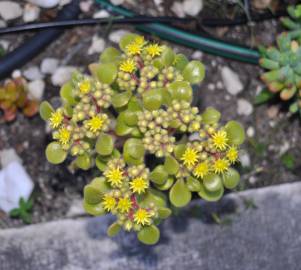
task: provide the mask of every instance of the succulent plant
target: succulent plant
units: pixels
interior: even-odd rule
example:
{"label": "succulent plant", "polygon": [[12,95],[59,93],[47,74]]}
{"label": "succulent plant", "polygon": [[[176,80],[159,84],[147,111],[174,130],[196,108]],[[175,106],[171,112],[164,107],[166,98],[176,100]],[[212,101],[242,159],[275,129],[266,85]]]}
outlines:
{"label": "succulent plant", "polygon": [[[269,71],[264,73],[261,78],[267,86],[267,89],[274,94],[279,93],[281,99],[285,101],[290,101],[290,111],[294,113],[300,111],[301,105],[301,47],[300,49],[301,41],[301,5],[288,7],[288,12],[291,18],[288,17],[282,18],[283,25],[292,31],[281,33],[277,38],[277,46],[271,46],[267,48],[262,47],[260,48],[261,58],[259,62],[261,66]],[[262,97],[264,102],[275,95],[268,95],[265,90],[260,94],[259,99]]]}
{"label": "succulent plant", "polygon": [[[289,6],[287,9],[287,11],[289,15],[289,17],[285,17],[281,18],[281,21],[283,25],[295,35],[295,34],[300,35],[301,27],[301,4],[299,4],[295,6]],[[298,33],[294,31],[298,31],[300,33]]]}
{"label": "succulent plant", "polygon": [[13,121],[16,117],[18,110],[21,110],[24,115],[28,117],[32,117],[38,112],[39,104],[36,100],[32,100],[28,98],[28,94],[26,88],[26,81],[20,77],[12,80],[7,80],[3,86],[0,86],[0,109],[3,113],[2,119],[6,122]]}
{"label": "succulent plant", "polygon": [[238,172],[231,166],[238,161],[238,149],[245,139],[244,130],[238,122],[230,121],[225,125],[218,123],[222,114],[210,107],[200,114],[198,108],[191,105],[193,97],[192,84],[198,84],[204,79],[205,67],[198,61],[188,61],[184,55],[176,53],[167,46],[147,41],[141,36],[134,34],[127,34],[120,41],[120,51],[115,48],[108,48],[101,54],[99,62],[90,65],[92,76],[84,75],[78,72],[74,73],[71,80],[61,88],[62,107],[55,109],[47,102],[41,103],[40,110],[42,118],[48,121],[53,131],[54,140],[46,147],[46,156],[51,163],[58,164],[64,162],[69,154],[74,157],[72,164],[82,169],[88,169],[95,166],[101,171],[100,175],[84,188],[84,206],[87,212],[96,216],[111,213],[116,216],[116,221],[108,229],[108,235],[113,236],[122,228],[127,231],[135,231],[140,241],[146,244],[155,244],[159,239],[160,233],[157,225],[171,214],[170,204],[176,207],[183,207],[189,203],[194,191],[204,200],[213,201],[220,199],[224,192],[224,188],[233,189],[238,184],[240,177]]}

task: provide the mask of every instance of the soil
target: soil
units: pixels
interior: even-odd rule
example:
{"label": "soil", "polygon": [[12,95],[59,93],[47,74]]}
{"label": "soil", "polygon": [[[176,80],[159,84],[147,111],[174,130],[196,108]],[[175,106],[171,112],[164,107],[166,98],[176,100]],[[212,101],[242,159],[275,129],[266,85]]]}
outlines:
{"label": "soil", "polygon": [[[301,154],[301,146],[299,142],[301,138],[300,119],[289,114],[285,105],[280,105],[277,101],[254,108],[254,112],[248,116],[242,116],[237,114],[237,100],[243,98],[251,102],[263,85],[258,77],[263,72],[258,66],[241,63],[210,55],[204,54],[202,60],[206,67],[207,76],[199,88],[199,106],[202,111],[208,106],[213,106],[221,112],[223,121],[235,119],[243,123],[246,129],[252,127],[255,131],[255,137],[248,139],[244,146],[251,159],[251,165],[247,168],[239,167],[242,174],[242,180],[239,190],[278,184],[288,182],[299,181],[301,174],[300,166]],[[0,124],[0,149],[14,148],[23,161],[23,165],[35,183],[33,217],[33,224],[61,218],[65,216],[67,211],[74,200],[81,198],[83,187],[90,181],[93,175],[98,175],[97,171],[69,173],[66,163],[58,166],[49,164],[45,159],[44,151],[51,138],[46,128],[45,122],[38,116],[29,119],[19,114],[16,121],[10,124]],[[98,34],[106,38],[108,34],[108,29],[97,27],[85,27],[67,30],[60,38],[53,43],[42,53],[33,59],[23,69],[35,65],[39,65],[44,58],[51,57],[62,59],[64,64],[80,67],[85,71],[88,64],[99,59],[96,54],[90,56],[86,54],[94,34]],[[276,31],[280,27],[277,21],[267,21],[255,25],[252,37],[248,26],[224,29],[222,36],[226,39],[232,36],[241,43],[248,44],[252,39],[267,44],[274,40]],[[220,69],[224,66],[228,66],[238,74],[244,86],[244,90],[236,96],[231,96],[224,87],[218,88],[222,81]],[[44,99],[55,102],[59,93],[59,88],[53,86],[47,76],[46,81],[46,89]],[[0,228],[23,226],[22,221],[10,218],[0,211]],[[295,163],[290,169],[286,167],[281,158],[284,148],[292,157]],[[170,44],[178,51],[190,56],[194,51],[186,47]],[[133,30],[135,29],[120,25],[119,28]],[[107,46],[117,46],[107,41]],[[214,84],[216,90],[210,90]],[[118,29],[114,26],[110,31]],[[18,36],[12,36],[10,38],[18,38]]]}

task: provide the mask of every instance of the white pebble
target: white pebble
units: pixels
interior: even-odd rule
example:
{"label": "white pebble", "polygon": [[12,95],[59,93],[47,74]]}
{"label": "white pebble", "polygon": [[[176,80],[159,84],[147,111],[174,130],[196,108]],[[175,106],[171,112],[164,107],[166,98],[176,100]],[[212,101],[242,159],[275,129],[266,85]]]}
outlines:
{"label": "white pebble", "polygon": [[209,83],[208,86],[208,90],[213,91],[215,90],[215,85],[213,83]]}
{"label": "white pebble", "polygon": [[250,126],[251,127],[248,127],[246,132],[247,136],[251,138],[254,137],[255,133],[255,131],[254,127]]}
{"label": "white pebble", "polygon": [[203,55],[204,54],[200,51],[195,51],[191,56],[192,60],[193,59],[199,60],[202,59]]}
{"label": "white pebble", "polygon": [[110,0],[111,3],[115,5],[120,5],[124,3],[124,0]]}
{"label": "white pebble", "polygon": [[12,78],[14,78],[15,79],[21,77],[22,76],[22,72],[19,70],[15,70],[12,72],[12,76],[11,74]]}
{"label": "white pebble", "polygon": [[94,12],[93,18],[95,19],[106,18],[110,16],[110,14],[105,10],[101,10],[99,11],[95,13]]}
{"label": "white pebble", "polygon": [[41,101],[44,93],[45,87],[45,82],[42,80],[36,80],[29,83],[28,82],[28,87],[29,97],[32,99],[36,100]]}
{"label": "white pebble", "polygon": [[61,86],[69,80],[70,80],[72,74],[75,70],[75,67],[69,66],[61,66],[63,67],[59,67],[52,76],[51,79],[53,85],[56,86]]}
{"label": "white pebble", "polygon": [[202,10],[203,6],[203,1],[201,0],[185,0],[183,3],[183,9],[186,14],[191,16],[195,16]]}
{"label": "white pebble", "polygon": [[227,91],[232,95],[236,95],[239,93],[243,90],[243,85],[239,78],[238,74],[236,73],[228,67],[223,67],[221,71],[221,73],[222,79]]}
{"label": "white pebble", "polygon": [[9,41],[5,40],[0,40],[0,44],[5,51],[7,51],[9,47],[10,43]]}
{"label": "white pebble", "polygon": [[88,13],[90,10],[93,3],[93,2],[92,0],[89,0],[85,1],[81,1],[80,4],[80,8],[83,13]]}
{"label": "white pebble", "polygon": [[6,166],[3,170],[0,171],[0,208],[7,213],[13,209],[18,207],[20,198],[22,198],[27,201],[31,194],[34,187],[33,181],[27,173],[24,168],[20,163],[15,161]]}
{"label": "white pebble", "polygon": [[9,148],[0,151],[0,165],[2,168],[6,167],[9,163],[17,161],[18,162],[21,164],[22,164],[22,159],[19,157],[14,148]]}
{"label": "white pebble", "polygon": [[240,150],[239,153],[239,159],[242,167],[247,168],[251,166],[251,160],[249,154],[244,150]]}
{"label": "white pebble", "polygon": [[238,99],[237,104],[237,112],[239,115],[243,115],[248,116],[252,114],[253,112],[253,106],[250,102],[246,100],[241,98],[242,99]]}
{"label": "white pebble", "polygon": [[96,35],[94,35],[92,39],[92,43],[88,50],[88,55],[90,55],[96,53],[100,53],[104,50],[105,46],[105,42],[104,39],[101,38]]}
{"label": "white pebble", "polygon": [[117,30],[112,32],[111,32],[109,36],[109,39],[111,42],[118,43],[120,40],[124,35],[129,33],[129,31],[125,30]]}
{"label": "white pebble", "polygon": [[53,74],[56,70],[59,64],[59,60],[54,58],[46,58],[41,62],[41,66],[40,68],[42,73],[47,74]]}
{"label": "white pebble", "polygon": [[26,1],[36,5],[43,8],[50,8],[54,7],[59,4],[60,0],[26,0]]}
{"label": "white pebble", "polygon": [[176,17],[183,18],[185,17],[185,12],[184,12],[182,3],[178,2],[174,2],[171,8],[171,10],[178,16]]}
{"label": "white pebble", "polygon": [[24,8],[23,19],[24,22],[32,22],[38,19],[40,14],[40,9],[39,7],[29,3],[30,4],[26,4]]}
{"label": "white pebble", "polygon": [[15,19],[20,17],[23,13],[23,11],[20,5],[20,4],[10,1],[1,1],[0,4],[0,16],[6,21]]}
{"label": "white pebble", "polygon": [[23,74],[25,78],[32,81],[35,80],[42,79],[44,77],[40,70],[38,66],[34,66],[30,67],[28,69],[24,70]]}

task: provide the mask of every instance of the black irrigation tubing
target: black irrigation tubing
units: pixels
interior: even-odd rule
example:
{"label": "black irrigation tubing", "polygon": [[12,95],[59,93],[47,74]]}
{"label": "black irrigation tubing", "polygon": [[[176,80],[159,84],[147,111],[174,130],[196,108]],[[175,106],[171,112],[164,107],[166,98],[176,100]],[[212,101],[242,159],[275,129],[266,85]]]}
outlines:
{"label": "black irrigation tubing", "polygon": [[[9,53],[0,59],[0,80],[9,75],[15,69],[21,66],[30,60],[39,53],[59,36],[63,31],[61,28],[98,24],[116,23],[117,24],[139,24],[152,23],[149,25],[140,26],[141,30],[153,33],[163,38],[188,46],[202,50],[209,53],[237,60],[254,64],[258,64],[259,53],[255,50],[233,44],[228,43],[215,39],[196,35],[174,28],[162,25],[162,23],[171,23],[171,19],[175,22],[186,23],[194,20],[201,22],[202,25],[210,27],[223,26],[231,26],[249,23],[248,17],[236,18],[234,20],[222,19],[211,19],[207,18],[197,19],[184,19],[165,17],[156,18],[156,24],[152,17],[138,16],[133,18],[134,14],[126,9],[117,7],[104,0],[95,0],[106,8],[119,15],[117,18],[89,19],[78,20],[76,19],[80,13],[79,4],[79,0],[73,0],[70,4],[65,6],[59,13],[54,22],[19,25],[7,28],[0,28],[0,34],[5,34],[26,31],[34,31],[44,29],[46,30],[37,34],[29,40],[13,51]],[[251,13],[253,22],[277,18],[286,14],[285,10],[279,13],[275,14],[269,13],[264,13],[258,16]],[[120,17],[122,15],[128,18]]]}
{"label": "black irrigation tubing", "polygon": [[113,24],[131,24],[154,23],[152,22],[168,24],[179,23],[190,23],[197,20],[193,18],[188,18],[166,17],[157,17],[141,16],[137,16],[129,18],[126,18],[119,16],[114,17],[95,19],[81,19],[71,20],[57,21],[41,23],[35,23],[18,25],[10,27],[0,28],[0,34],[10,34],[27,31],[35,31],[47,29],[52,28],[64,28],[81,26],[96,25],[104,25],[112,23]]}
{"label": "black irrigation tubing", "polygon": [[[13,70],[21,66],[29,61],[39,53],[59,36],[63,33],[63,29],[49,29],[35,35],[35,36],[30,39],[25,41],[22,45],[6,55],[0,59],[0,80],[10,75]],[[70,4],[66,5],[59,13],[56,19],[56,21],[76,19],[80,13],[79,0],[73,0]]]}

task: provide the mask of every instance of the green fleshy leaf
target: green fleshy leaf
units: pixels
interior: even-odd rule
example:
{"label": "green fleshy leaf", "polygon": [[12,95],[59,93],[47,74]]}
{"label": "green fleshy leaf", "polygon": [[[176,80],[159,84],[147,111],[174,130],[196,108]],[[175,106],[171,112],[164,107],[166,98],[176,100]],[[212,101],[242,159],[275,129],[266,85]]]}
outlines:
{"label": "green fleshy leaf", "polygon": [[171,48],[167,47],[166,46],[163,50],[163,51],[160,58],[162,63],[165,67],[170,66],[173,64],[175,58],[175,54]]}
{"label": "green fleshy leaf", "polygon": [[112,103],[115,108],[120,108],[128,104],[129,101],[132,95],[133,94],[129,91],[125,91],[127,92],[118,93],[114,94],[112,98]]}
{"label": "green fleshy leaf", "polygon": [[157,165],[154,170],[151,172],[150,176],[150,180],[155,183],[160,185],[164,184],[168,177],[168,174],[165,169],[164,166],[160,165]]}
{"label": "green fleshy leaf", "polygon": [[162,208],[158,208],[158,212],[159,218],[164,219],[168,218],[171,214],[173,212],[168,208],[160,207]]}
{"label": "green fleshy leaf", "polygon": [[77,167],[83,170],[87,170],[91,168],[91,159],[89,155],[87,154],[82,154],[84,155],[80,155],[77,157],[75,162]]}
{"label": "green fleshy leaf", "polygon": [[104,171],[106,169],[108,160],[102,156],[97,156],[95,160],[96,167],[101,171]]}
{"label": "green fleshy leaf", "polygon": [[221,113],[213,108],[214,107],[208,107],[202,114],[202,120],[204,124],[213,124],[218,123],[221,117]]}
{"label": "green fleshy leaf", "polygon": [[144,93],[142,97],[143,101],[143,104],[146,109],[151,111],[159,109],[161,107],[163,99],[162,98],[161,91],[157,89],[152,89],[154,90],[150,90]]}
{"label": "green fleshy leaf", "polygon": [[143,157],[140,159],[136,159],[131,156],[126,152],[127,153],[123,153],[123,155],[125,162],[129,165],[139,165],[143,163],[144,162],[144,158]]}
{"label": "green fleshy leaf", "polygon": [[171,95],[172,99],[175,100],[191,102],[192,101],[193,93],[192,89],[189,83],[185,81],[174,81],[176,82],[172,82],[168,87],[168,90]]}
{"label": "green fleshy leaf", "polygon": [[189,61],[185,55],[183,54],[177,54],[174,61],[175,62],[174,65],[177,70],[182,71],[183,71],[185,67],[186,67],[189,62]]}
{"label": "green fleshy leaf", "polygon": [[230,121],[226,124],[225,129],[227,133],[227,136],[229,140],[229,143],[233,145],[239,145],[243,143],[245,139],[245,133],[244,129],[240,123],[236,121]]}
{"label": "green fleshy leaf", "polygon": [[86,212],[91,215],[96,216],[100,216],[105,214],[106,213],[101,204],[102,203],[92,205],[87,203],[85,200],[83,203],[83,207]]}
{"label": "green fleshy leaf", "polygon": [[148,208],[150,204],[154,204],[157,207],[166,207],[166,196],[161,192],[152,188],[150,188],[144,194],[140,195],[137,197],[139,205],[142,207]]}
{"label": "green fleshy leaf", "polygon": [[164,164],[164,168],[168,174],[173,175],[175,175],[177,173],[179,169],[179,165],[176,159],[169,155],[167,156],[166,156]]}
{"label": "green fleshy leaf", "polygon": [[165,183],[161,185],[155,184],[155,187],[159,190],[165,191],[166,190],[170,189],[171,187],[174,183],[174,178],[172,177],[168,177],[168,178]]}
{"label": "green fleshy leaf", "polygon": [[257,95],[256,96],[254,102],[255,105],[259,105],[263,104],[267,102],[276,96],[275,95],[275,94],[266,89],[264,89]]}
{"label": "green fleshy leaf", "polygon": [[103,194],[98,188],[92,185],[86,185],[84,188],[84,199],[86,203],[92,205],[99,204],[101,202]]}
{"label": "green fleshy leaf", "polygon": [[104,193],[110,190],[111,189],[110,185],[109,185],[104,177],[97,177],[93,179],[89,185],[90,186],[94,187],[94,188],[103,193]]}
{"label": "green fleshy leaf", "polygon": [[130,138],[125,142],[123,150],[124,154],[128,154],[131,157],[138,160],[144,157],[145,151],[142,141],[138,139],[134,138]]}
{"label": "green fleshy leaf", "polygon": [[205,176],[203,180],[203,184],[207,191],[214,192],[220,190],[222,186],[222,181],[219,175],[215,174],[209,174]]}
{"label": "green fleshy leaf", "polygon": [[100,56],[100,61],[103,63],[111,63],[119,60],[121,55],[121,52],[115,48],[113,47],[109,47],[105,49]]}
{"label": "green fleshy leaf", "polygon": [[197,84],[204,80],[205,74],[205,66],[199,61],[194,60],[190,62],[189,62],[184,69],[182,74],[183,74],[184,79],[186,80],[192,84]]}
{"label": "green fleshy leaf", "polygon": [[66,102],[71,105],[75,105],[77,102],[74,97],[73,94],[73,87],[71,82],[67,82],[61,87],[60,91],[60,95],[62,99]]}
{"label": "green fleshy leaf", "polygon": [[297,102],[295,102],[291,104],[289,108],[289,111],[292,113],[297,113],[299,109],[299,106]]}
{"label": "green fleshy leaf", "polygon": [[40,104],[40,108],[39,110],[41,118],[46,121],[51,117],[51,115],[54,111],[54,110],[50,104],[46,101],[44,101]]}
{"label": "green fleshy leaf", "polygon": [[184,144],[179,144],[175,146],[174,151],[175,157],[179,160],[180,160],[184,153],[186,149],[186,145]]}
{"label": "green fleshy leaf", "polygon": [[201,184],[201,188],[199,192],[198,193],[199,196],[203,199],[210,202],[218,201],[222,196],[224,192],[224,190],[223,186],[217,191],[211,192],[206,189],[202,183]]}
{"label": "green fleshy leaf", "polygon": [[136,112],[127,110],[123,112],[125,116],[125,123],[129,126],[136,126],[138,121],[138,117]]}
{"label": "green fleshy leaf", "polygon": [[187,179],[186,184],[188,189],[192,192],[196,192],[200,191],[201,187],[200,182],[199,180],[191,176],[190,175]]}
{"label": "green fleshy leaf", "polygon": [[53,164],[59,164],[63,162],[66,158],[67,156],[67,152],[63,150],[60,144],[56,142],[53,142],[49,144],[48,145],[45,152],[46,153],[46,157],[49,162]]}
{"label": "green fleshy leaf", "polygon": [[125,114],[121,113],[117,118],[116,124],[115,131],[118,136],[125,136],[131,133],[133,129],[134,128],[127,125],[126,126],[125,119]]}
{"label": "green fleshy leaf", "polygon": [[73,108],[69,103],[65,103],[64,106],[64,112],[67,116],[71,118],[73,114]]}
{"label": "green fleshy leaf", "polygon": [[112,63],[102,63],[98,65],[97,70],[97,76],[100,81],[106,84],[112,84],[115,80],[117,76],[118,70],[116,64]]}
{"label": "green fleshy leaf", "polygon": [[166,88],[159,88],[161,89],[157,89],[161,92],[162,100],[162,104],[169,106],[172,102],[171,94],[169,92]]}
{"label": "green fleshy leaf", "polygon": [[234,169],[233,168],[229,168],[227,172],[223,175],[223,183],[226,188],[230,189],[234,189],[238,184],[240,180],[240,176],[238,172]]}
{"label": "green fleshy leaf", "polygon": [[112,136],[109,135],[104,133],[101,133],[98,138],[96,142],[95,149],[97,153],[103,156],[107,156],[111,154],[114,148],[114,142]]}
{"label": "green fleshy leaf", "polygon": [[188,189],[183,179],[178,179],[171,189],[169,193],[169,197],[170,201],[174,206],[179,207],[183,207],[188,204],[191,200],[192,194],[191,196],[191,192]]}
{"label": "green fleshy leaf", "polygon": [[137,236],[139,241],[147,245],[152,245],[156,244],[159,240],[160,236],[160,232],[158,228],[156,226],[152,225],[151,226],[147,226],[142,228],[142,230],[138,232]]}
{"label": "green fleshy leaf", "polygon": [[116,222],[112,224],[108,227],[107,231],[107,235],[110,237],[113,237],[117,235],[120,232],[121,226],[117,223]]}
{"label": "green fleshy leaf", "polygon": [[126,51],[126,47],[131,43],[138,37],[139,37],[139,35],[131,33],[127,34],[125,34],[120,40],[119,45],[120,49],[125,52]]}

